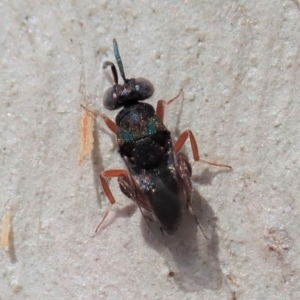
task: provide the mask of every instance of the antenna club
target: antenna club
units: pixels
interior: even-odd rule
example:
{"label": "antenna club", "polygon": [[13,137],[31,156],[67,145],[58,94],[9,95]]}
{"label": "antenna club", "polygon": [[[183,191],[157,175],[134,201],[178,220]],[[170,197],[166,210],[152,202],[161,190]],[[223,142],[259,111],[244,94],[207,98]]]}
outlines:
{"label": "antenna club", "polygon": [[120,73],[125,83],[127,81],[125,76],[122,60],[120,55],[119,52],[117,41],[114,38],[113,41],[113,45],[115,57],[119,68]]}

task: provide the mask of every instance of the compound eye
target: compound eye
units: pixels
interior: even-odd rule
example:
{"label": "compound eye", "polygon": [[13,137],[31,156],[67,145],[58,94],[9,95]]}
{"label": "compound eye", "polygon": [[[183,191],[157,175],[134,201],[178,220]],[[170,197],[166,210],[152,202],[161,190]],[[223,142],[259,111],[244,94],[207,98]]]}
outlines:
{"label": "compound eye", "polygon": [[119,108],[118,101],[118,96],[116,92],[114,87],[112,87],[108,89],[105,94],[103,100],[105,108],[109,110],[113,110]]}
{"label": "compound eye", "polygon": [[150,81],[146,79],[142,78],[138,78],[136,79],[135,80],[135,92],[138,96],[139,94],[139,100],[143,100],[147,99],[152,96],[152,95],[154,91],[154,87]]}

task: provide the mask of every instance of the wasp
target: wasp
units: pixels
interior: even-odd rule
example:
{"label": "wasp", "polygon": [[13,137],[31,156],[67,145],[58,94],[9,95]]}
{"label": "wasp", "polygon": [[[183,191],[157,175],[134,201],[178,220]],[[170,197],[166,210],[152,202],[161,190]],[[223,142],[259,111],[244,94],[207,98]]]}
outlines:
{"label": "wasp", "polygon": [[[193,133],[189,130],[184,131],[179,137],[177,141],[173,144],[170,132],[163,123],[165,107],[172,103],[180,94],[168,101],[159,100],[155,110],[152,105],[142,102],[151,97],[154,91],[154,86],[149,80],[142,78],[135,78],[127,79],[125,75],[122,61],[116,40],[113,39],[114,53],[120,74],[124,82],[123,84],[118,84],[118,74],[114,63],[107,61],[103,63],[103,68],[111,67],[114,83],[106,92],[104,96],[104,107],[109,110],[122,109],[118,113],[114,122],[105,115],[95,111],[96,115],[102,117],[109,129],[116,135],[119,153],[126,165],[126,169],[112,169],[101,172],[100,179],[104,192],[112,206],[116,201],[107,183],[107,179],[116,177],[122,193],[136,203],[144,216],[150,216],[159,223],[161,231],[170,234],[174,233],[180,224],[184,209],[189,210],[193,215],[192,204],[192,168],[187,156],[180,151],[187,140],[190,140],[194,161],[200,160],[197,144]],[[232,167],[204,161],[208,164],[232,169]],[[102,225],[110,209],[108,209],[96,230]],[[200,225],[196,217],[197,224]]]}

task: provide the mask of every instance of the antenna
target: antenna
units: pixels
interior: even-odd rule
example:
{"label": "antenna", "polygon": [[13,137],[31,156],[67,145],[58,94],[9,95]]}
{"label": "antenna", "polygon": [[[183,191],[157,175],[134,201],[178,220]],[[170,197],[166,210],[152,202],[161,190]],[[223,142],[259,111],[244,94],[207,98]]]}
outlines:
{"label": "antenna", "polygon": [[122,62],[121,57],[119,53],[118,45],[115,39],[113,39],[113,45],[115,57],[120,71],[122,77],[125,83],[127,81],[125,77],[125,75]]}
{"label": "antenna", "polygon": [[105,61],[103,64],[103,69],[107,68],[109,66],[111,67],[112,75],[113,73],[114,83],[117,84],[118,84],[118,76],[115,65],[111,62],[109,61]]}

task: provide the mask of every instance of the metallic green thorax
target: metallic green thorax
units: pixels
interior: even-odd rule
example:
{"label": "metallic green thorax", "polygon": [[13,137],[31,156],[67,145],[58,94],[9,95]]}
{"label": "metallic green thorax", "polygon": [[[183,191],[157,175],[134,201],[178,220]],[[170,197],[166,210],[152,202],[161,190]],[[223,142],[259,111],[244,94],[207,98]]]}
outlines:
{"label": "metallic green thorax", "polygon": [[130,122],[130,125],[128,121],[122,122],[121,122],[117,132],[117,138],[119,146],[123,145],[125,143],[131,143],[138,140],[148,137],[158,132],[163,131],[167,131],[167,130],[160,118],[159,118],[155,115],[145,120],[136,120],[139,122],[133,122],[135,121]]}

